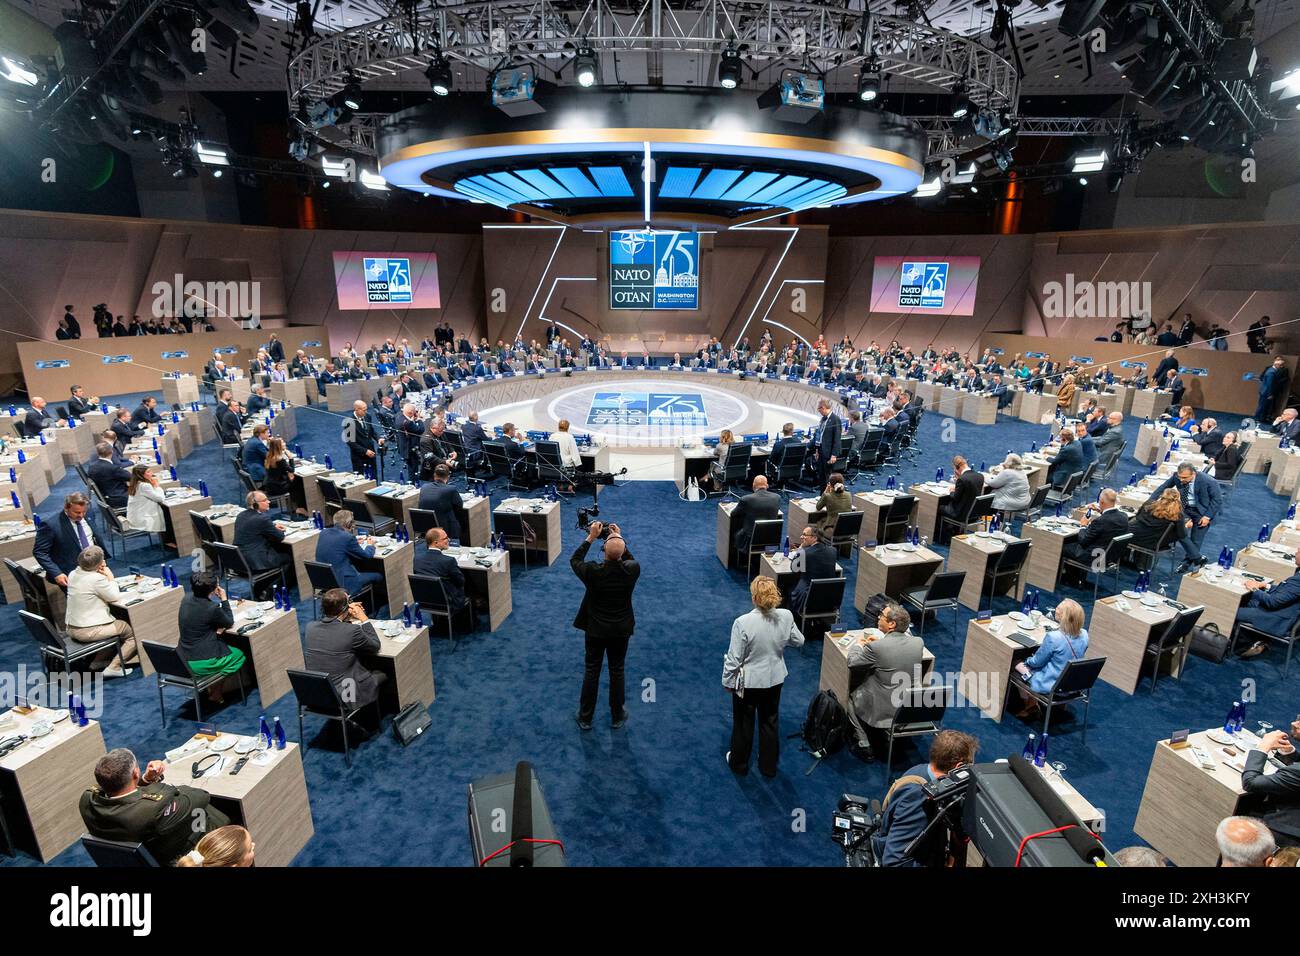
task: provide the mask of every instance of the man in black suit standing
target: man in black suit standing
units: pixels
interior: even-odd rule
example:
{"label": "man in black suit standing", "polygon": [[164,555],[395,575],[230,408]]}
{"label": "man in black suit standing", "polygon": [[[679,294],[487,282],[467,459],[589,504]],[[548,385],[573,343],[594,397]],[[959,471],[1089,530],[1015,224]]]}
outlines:
{"label": "man in black suit standing", "polygon": [[73,313],[74,306],[70,304],[65,306],[64,323],[71,339],[79,339],[82,335],[81,328],[78,320]]}
{"label": "man in black suit standing", "polygon": [[790,590],[788,597],[788,607],[798,614],[806,601],[812,580],[837,577],[837,550],[829,544],[822,542],[815,527],[808,526],[803,528],[799,538],[798,550],[791,554],[791,569],[802,571],[800,578]]}
{"label": "man in black suit standing", "polygon": [[97,457],[87,468],[87,473],[109,505],[115,509],[123,509],[127,507],[127,486],[131,476],[130,468],[118,465],[113,462],[113,447],[108,441],[101,441],[96,446]]}
{"label": "man in black suit standing", "polygon": [[823,398],[817,403],[821,420],[817,427],[814,439],[816,450],[815,462],[818,473],[818,485],[825,485],[831,468],[837,460],[841,435],[841,423],[837,414],[833,413],[831,400]]}
{"label": "man in black suit standing", "polygon": [[1087,516],[1079,520],[1084,527],[1075,540],[1066,542],[1062,550],[1062,558],[1082,563],[1093,564],[1096,568],[1104,567],[1104,554],[1113,539],[1129,533],[1129,523],[1127,515],[1117,507],[1117,492],[1110,488],[1105,488],[1100,492],[1098,504],[1102,512],[1095,517]]}
{"label": "man in black suit standing", "polygon": [[275,333],[271,333],[266,348],[267,353],[272,361],[277,363],[285,361],[285,354],[283,345],[278,339]]}
{"label": "man in black suit standing", "polygon": [[401,414],[396,423],[398,431],[397,435],[399,456],[405,463],[412,481],[418,476],[421,464],[420,441],[425,432],[425,424],[420,418],[414,404],[408,404],[401,408]]}
{"label": "man in black suit standing", "polygon": [[[246,510],[240,513],[235,522],[233,545],[241,551],[248,566],[254,572],[288,568],[292,565],[292,555],[280,548],[286,534],[269,514],[270,504],[269,498],[261,491],[249,492],[246,498]],[[260,600],[277,583],[277,579],[270,579],[261,584],[254,596]],[[291,571],[286,573],[286,581],[291,575]]]}
{"label": "man in black suit standing", "polygon": [[228,445],[241,443],[242,417],[240,413],[240,406],[230,393],[226,393],[226,401],[218,406],[216,418],[217,428],[220,434],[222,443]]}
{"label": "man in black suit standing", "polygon": [[442,527],[434,527],[425,532],[426,551],[415,558],[413,565],[413,574],[435,578],[441,581],[452,612],[458,615],[469,607],[469,600],[465,592],[465,580],[463,572],[455,558],[444,553],[450,544],[448,532]]}
{"label": "man in black suit standing", "polygon": [[1174,349],[1168,349],[1156,369],[1151,380],[1155,383],[1157,387],[1166,387],[1167,379],[1167,375],[1170,370],[1178,371],[1179,363],[1174,353]]}
{"label": "man in black suit standing", "polygon": [[344,440],[348,447],[351,459],[351,468],[355,472],[364,474],[367,467],[375,465],[381,442],[376,436],[374,427],[367,415],[367,406],[364,401],[358,400],[354,402],[353,416],[344,421]]}
{"label": "man in black suit standing", "polygon": [[443,462],[435,466],[432,481],[426,483],[421,487],[418,502],[419,509],[436,512],[438,526],[445,530],[448,536],[460,540],[462,532],[456,511],[463,506],[459,492],[448,484],[451,472],[447,464]]}
{"label": "man in black suit standing", "polygon": [[[952,458],[954,477],[954,490],[939,510],[940,517],[960,522],[965,519],[975,500],[982,493],[984,482],[982,474],[971,469],[963,456],[957,455]],[[953,526],[940,520],[938,537],[948,541]]]}
{"label": "man in black suit standing", "polygon": [[591,545],[601,537],[604,524],[594,520],[588,527],[588,535],[571,556],[571,568],[585,587],[584,597],[574,622],[574,627],[585,632],[585,669],[576,721],[582,730],[590,730],[595,710],[600,674],[604,657],[609,661],[609,698],[613,728],[623,727],[629,716],[625,703],[624,666],[629,641],[635,629],[635,619],[632,597],[641,569],[627,548],[618,525],[609,524],[601,562],[588,562],[586,558]]}
{"label": "man in black suit standing", "polygon": [[768,490],[768,478],[763,475],[757,475],[753,481],[751,494],[741,497],[731,516],[733,532],[733,543],[735,549],[742,557],[749,548],[755,521],[780,519],[780,496]]}
{"label": "man in black suit standing", "polygon": [[89,501],[83,493],[75,492],[65,497],[63,508],[59,515],[42,523],[38,529],[33,549],[33,555],[49,580],[65,590],[67,586],[67,576],[77,564],[77,558],[84,549],[96,543],[90,524],[86,517]]}
{"label": "man in black suit standing", "polygon": [[361,655],[373,656],[380,650],[381,642],[362,605],[351,602],[345,589],[335,588],[325,591],[321,600],[321,619],[308,624],[305,635],[305,666],[308,670],[326,673],[339,692],[348,709],[364,707],[378,702],[379,686],[384,683],[387,675],[381,671],[368,669],[360,659]]}

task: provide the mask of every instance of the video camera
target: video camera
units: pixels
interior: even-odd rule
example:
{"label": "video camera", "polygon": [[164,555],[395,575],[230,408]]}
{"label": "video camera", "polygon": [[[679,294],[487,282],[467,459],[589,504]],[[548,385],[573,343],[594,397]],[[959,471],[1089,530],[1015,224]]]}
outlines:
{"label": "video camera", "polygon": [[[577,526],[579,530],[587,531],[593,518],[598,518],[600,513],[598,505],[593,504],[592,506],[578,509],[577,516]],[[605,522],[598,537],[603,540],[608,538],[611,532],[610,522]]]}
{"label": "video camera", "polygon": [[[961,811],[974,779],[970,766],[958,766],[938,780],[920,785],[926,796],[925,809],[928,822],[925,828],[904,850],[902,855],[926,866],[943,866],[951,856],[959,867],[964,865],[964,854],[958,851],[965,843]],[[832,838],[841,845],[847,867],[876,867],[881,865],[871,839],[884,823],[880,801],[844,793],[833,816]]]}

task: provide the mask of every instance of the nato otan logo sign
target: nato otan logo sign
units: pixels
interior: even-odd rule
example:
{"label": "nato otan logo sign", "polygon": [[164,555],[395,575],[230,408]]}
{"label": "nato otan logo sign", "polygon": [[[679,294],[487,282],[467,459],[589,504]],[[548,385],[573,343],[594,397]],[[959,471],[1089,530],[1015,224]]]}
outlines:
{"label": "nato otan logo sign", "polygon": [[949,262],[912,262],[904,261],[901,267],[898,306],[902,308],[918,308],[937,309],[944,307],[948,278]]}
{"label": "nato otan logo sign", "polygon": [[411,303],[413,296],[410,262],[408,258],[363,258],[368,303]]}
{"label": "nato otan logo sign", "polygon": [[651,230],[614,231],[610,235],[610,309],[680,309],[693,310],[698,308],[699,268],[699,247],[698,234],[686,232],[658,232]]}

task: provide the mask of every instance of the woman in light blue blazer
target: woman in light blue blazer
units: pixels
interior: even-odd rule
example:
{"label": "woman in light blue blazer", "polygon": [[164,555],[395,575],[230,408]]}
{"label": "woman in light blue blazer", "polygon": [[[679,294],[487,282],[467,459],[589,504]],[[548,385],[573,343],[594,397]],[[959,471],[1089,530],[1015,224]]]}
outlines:
{"label": "woman in light blue blazer", "polygon": [[788,673],[783,658],[785,647],[801,647],[805,638],[795,625],[792,613],[779,607],[782,597],[773,579],[759,576],[752,581],[750,588],[754,609],[733,621],[730,644],[724,659],[722,684],[732,694],[733,718],[731,748],[726,755],[727,764],[734,773],[744,776],[748,771],[757,714],[759,737],[758,767],[765,777],[776,777],[779,757],[779,710],[781,687]]}
{"label": "woman in light blue blazer", "polygon": [[[1088,631],[1083,627],[1084,613],[1082,608],[1075,600],[1065,599],[1056,608],[1057,629],[1048,632],[1038,650],[1032,656],[1016,665],[1017,672],[1026,678],[1030,688],[1037,693],[1050,693],[1069,661],[1085,659],[1089,641]],[[1037,703],[1025,696],[1026,706],[1018,716],[1031,717],[1039,711]]]}

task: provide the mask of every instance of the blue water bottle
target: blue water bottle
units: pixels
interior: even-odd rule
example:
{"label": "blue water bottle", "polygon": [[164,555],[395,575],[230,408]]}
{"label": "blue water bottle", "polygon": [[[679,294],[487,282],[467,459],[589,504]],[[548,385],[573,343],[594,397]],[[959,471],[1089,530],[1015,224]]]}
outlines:
{"label": "blue water bottle", "polygon": [[1030,591],[1027,589],[1022,599],[1021,610],[1022,615],[1028,615],[1031,608]]}
{"label": "blue water bottle", "polygon": [[1166,451],[1163,460],[1166,463],[1171,461],[1172,451]]}
{"label": "blue water bottle", "polygon": [[1048,733],[1044,732],[1038,741],[1033,760],[1034,765],[1041,768],[1045,765],[1047,755]]}
{"label": "blue water bottle", "polygon": [[1139,477],[1137,473],[1133,473],[1130,478],[1129,485],[1134,486],[1138,483]]}
{"label": "blue water bottle", "polygon": [[943,481],[944,471],[942,467],[936,469],[935,481],[938,483]]}
{"label": "blue water bottle", "polygon": [[1237,708],[1237,713],[1234,725],[1234,733],[1240,733],[1243,729],[1246,717],[1246,705],[1242,701]]}
{"label": "blue water bottle", "polygon": [[1026,760],[1033,760],[1037,749],[1037,737],[1035,733],[1030,733],[1021,754],[1022,758]]}
{"label": "blue water bottle", "polygon": [[1149,467],[1149,475],[1155,475],[1158,467],[1157,463],[1153,461]]}
{"label": "blue water bottle", "polygon": [[1035,453],[1037,449],[1036,441],[1031,441],[1031,445],[1030,452]]}
{"label": "blue water bottle", "polygon": [[1234,701],[1225,720],[1224,728],[1224,732],[1230,734],[1234,733],[1237,718],[1241,705],[1239,701]]}
{"label": "blue water bottle", "polygon": [[286,735],[283,727],[278,717],[274,718],[274,736],[275,748],[278,750],[284,750],[286,746]]}
{"label": "blue water bottle", "polygon": [[1262,525],[1257,539],[1258,543],[1264,543],[1268,541],[1269,535],[1269,526],[1265,524]]}
{"label": "blue water bottle", "polygon": [[25,464],[27,460],[26,456],[23,450],[19,449],[17,452],[17,460],[19,464]]}
{"label": "blue water bottle", "polygon": [[161,455],[159,451],[155,451],[154,454],[156,464],[160,466],[162,465],[162,460]]}
{"label": "blue water bottle", "polygon": [[979,467],[979,471],[982,473],[987,470],[986,463],[982,460]]}
{"label": "blue water bottle", "polygon": [[172,424],[179,424],[179,415],[174,410],[172,413]]}
{"label": "blue water bottle", "polygon": [[169,472],[170,478],[173,482],[177,480],[177,475],[175,466],[169,466]]}
{"label": "blue water bottle", "polygon": [[14,510],[15,509],[21,510],[21,503],[18,495],[16,491],[11,491],[11,499]]}
{"label": "blue water bottle", "polygon": [[259,717],[259,737],[264,741],[267,748],[271,746],[273,742],[272,735],[266,719],[264,715]]}
{"label": "blue water bottle", "polygon": [[156,450],[158,448],[158,444],[156,438],[151,438],[152,448]]}
{"label": "blue water bottle", "polygon": [[1221,567],[1226,569],[1228,567],[1227,560],[1227,548],[1225,545],[1221,550],[1216,563]]}
{"label": "blue water bottle", "polygon": [[200,479],[199,486],[200,494],[206,498],[209,494],[208,487],[205,480]]}
{"label": "blue water bottle", "polygon": [[403,621],[404,627],[408,628],[411,626],[412,620],[411,611],[409,603],[404,603],[402,615],[403,615]]}
{"label": "blue water bottle", "polygon": [[[1294,520],[1296,513],[1296,506],[1293,502],[1289,507],[1286,516],[1286,520]],[[11,477],[13,473],[13,469],[11,469]]]}
{"label": "blue water bottle", "polygon": [[332,471],[333,469],[332,458],[328,453],[324,457],[324,462],[327,469]]}
{"label": "blue water bottle", "polygon": [[788,558],[789,554],[789,540],[788,536],[784,536],[782,544],[782,552],[783,556]]}
{"label": "blue water bottle", "polygon": [[416,604],[413,615],[413,626],[416,628],[421,628],[425,626],[420,607]]}
{"label": "blue water bottle", "polygon": [[1055,507],[1055,516],[1058,518],[1062,517],[1061,504],[1058,500]]}
{"label": "blue water bottle", "polygon": [[78,698],[76,706],[76,718],[78,726],[85,727],[89,724],[84,699]]}

